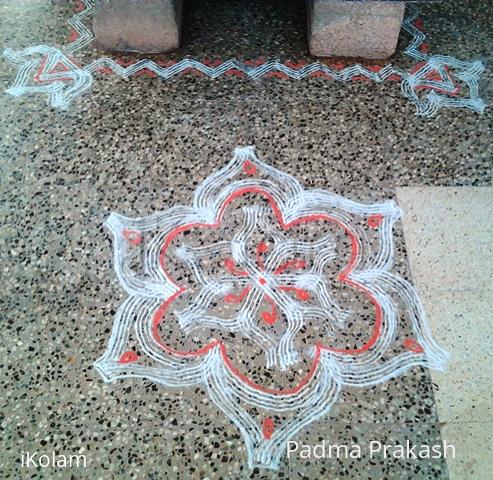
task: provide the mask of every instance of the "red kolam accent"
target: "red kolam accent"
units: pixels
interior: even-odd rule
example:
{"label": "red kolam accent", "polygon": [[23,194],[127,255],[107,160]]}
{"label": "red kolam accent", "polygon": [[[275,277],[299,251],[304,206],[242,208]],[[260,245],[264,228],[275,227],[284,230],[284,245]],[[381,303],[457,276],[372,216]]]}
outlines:
{"label": "red kolam accent", "polygon": [[406,339],[403,343],[406,349],[418,354],[424,353],[424,349],[423,348],[416,340],[412,339]]}
{"label": "red kolam accent", "polygon": [[275,430],[275,426],[273,421],[271,417],[266,417],[262,423],[262,432],[264,439],[269,440],[270,440]]}
{"label": "red kolam accent", "polygon": [[423,53],[429,53],[430,49],[429,44],[425,42],[423,42],[420,47],[420,51]]}
{"label": "red kolam accent", "polygon": [[284,263],[275,269],[277,270],[274,271],[274,275],[279,275],[290,269],[295,269],[300,270],[306,268],[306,262],[305,262],[301,260],[293,259]]}
{"label": "red kolam accent", "polygon": [[121,66],[125,68],[130,66],[134,64],[134,61],[132,60],[127,60],[123,58],[117,58],[115,61]]}
{"label": "red kolam accent", "polygon": [[244,271],[240,271],[237,267],[236,262],[232,259],[227,257],[224,261],[225,268],[231,273],[234,275],[241,276],[248,276],[248,272]]}
{"label": "red kolam accent", "polygon": [[289,78],[290,77],[286,74],[282,72],[278,71],[272,71],[267,73],[263,76],[266,78],[276,78],[284,80]]}
{"label": "red kolam accent", "polygon": [[329,80],[333,80],[333,78],[329,75],[326,73],[322,71],[316,71],[312,73],[311,72],[310,77],[315,78],[324,78]]}
{"label": "red kolam accent", "polygon": [[123,364],[133,363],[137,361],[139,357],[135,352],[131,351],[127,351],[122,354],[122,355],[118,361],[118,363]]}
{"label": "red kolam accent", "polygon": [[248,160],[244,162],[242,168],[245,174],[252,176],[257,172],[257,167],[250,161]]}
{"label": "red kolam accent", "polygon": [[422,32],[424,31],[424,23],[422,19],[420,18],[419,18],[415,20],[414,25],[416,28]]}
{"label": "red kolam accent", "polygon": [[248,294],[251,289],[251,287],[245,287],[239,295],[229,294],[224,297],[224,301],[227,303],[231,303],[236,304],[240,303],[246,298]]}
{"label": "red kolam accent", "polygon": [[158,76],[156,73],[146,68],[146,69],[141,70],[132,75],[135,77],[140,77],[144,76],[152,78],[157,78]]}
{"label": "red kolam accent", "polygon": [[257,247],[257,252],[262,254],[267,253],[269,248],[267,244],[268,243],[262,242],[259,243]]}
{"label": "red kolam accent", "polygon": [[110,75],[114,73],[112,69],[108,67],[100,67],[98,70],[98,72],[105,74]]}
{"label": "red kolam accent", "polygon": [[242,78],[246,75],[241,71],[236,69],[231,69],[227,71],[223,74],[226,76]]}
{"label": "red kolam accent", "polygon": [[261,313],[261,315],[263,319],[267,324],[271,325],[275,324],[278,319],[278,315],[276,306],[274,302],[270,297],[266,296],[264,296],[264,297],[267,302],[271,307],[271,311],[265,311]]}
{"label": "red kolam accent", "polygon": [[206,58],[201,62],[205,65],[214,68],[219,66],[222,65],[223,61],[221,59],[211,60],[210,60]]}
{"label": "red kolam accent", "polygon": [[246,65],[254,67],[264,65],[266,62],[265,58],[261,56],[255,59],[245,60],[244,63]]}
{"label": "red kolam accent", "polygon": [[376,214],[374,215],[370,215],[368,218],[367,222],[370,227],[374,229],[377,229],[381,224],[383,220],[384,216],[380,214]]}
{"label": "red kolam accent", "polygon": [[79,34],[76,30],[72,29],[71,28],[68,38],[68,42],[71,43],[75,41],[79,38]]}
{"label": "red kolam accent", "polygon": [[339,62],[328,65],[335,70],[344,70],[342,69],[346,68],[346,64],[342,62]]}
{"label": "red kolam accent", "polygon": [[283,64],[291,69],[300,70],[306,66],[308,64],[304,61],[296,62],[287,61]]}
{"label": "red kolam accent", "polygon": [[279,289],[283,291],[289,292],[293,292],[295,293],[297,298],[302,301],[306,301],[310,299],[311,297],[309,293],[305,290],[296,287],[288,286],[280,286]]}
{"label": "red kolam accent", "polygon": [[264,270],[265,268],[263,257],[264,254],[267,253],[268,249],[268,245],[264,242],[260,242],[257,246],[256,251],[256,258],[257,266],[258,266],[260,270]]}
{"label": "red kolam accent", "polygon": [[140,232],[136,230],[132,230],[124,229],[122,233],[125,239],[130,243],[134,245],[138,245],[142,243],[143,239],[141,232]]}
{"label": "red kolam accent", "polygon": [[85,4],[80,0],[75,0],[75,11],[76,13],[80,13],[84,11],[85,9]]}

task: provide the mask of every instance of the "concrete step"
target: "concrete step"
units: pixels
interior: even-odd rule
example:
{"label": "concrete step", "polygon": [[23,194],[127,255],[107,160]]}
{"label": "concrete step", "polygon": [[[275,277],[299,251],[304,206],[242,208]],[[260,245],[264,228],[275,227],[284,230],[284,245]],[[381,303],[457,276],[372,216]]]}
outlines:
{"label": "concrete step", "polygon": [[371,59],[384,59],[389,57],[395,52],[405,9],[405,2],[393,2],[376,0],[364,1],[330,0],[307,0],[309,15],[309,45],[310,51],[314,56],[329,57],[359,57]]}
{"label": "concrete step", "polygon": [[95,0],[95,11],[93,25],[97,43],[105,49],[123,51],[134,51],[146,53],[153,53],[173,50],[179,46],[180,39],[182,8],[183,0]]}

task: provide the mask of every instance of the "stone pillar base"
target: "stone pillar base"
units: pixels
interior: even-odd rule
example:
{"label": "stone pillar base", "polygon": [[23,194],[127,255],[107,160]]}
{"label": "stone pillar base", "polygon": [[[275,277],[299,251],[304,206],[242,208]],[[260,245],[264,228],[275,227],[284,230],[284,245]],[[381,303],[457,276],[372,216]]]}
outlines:
{"label": "stone pillar base", "polygon": [[389,2],[377,0],[360,1],[326,0],[307,0],[309,15],[309,45],[310,51],[314,56],[329,57],[359,57],[371,59],[385,59],[392,55],[395,51],[404,14],[405,2]]}
{"label": "stone pillar base", "polygon": [[97,43],[105,49],[121,51],[133,51],[147,53],[165,52],[179,47],[180,37],[182,6],[183,0],[96,0],[93,27]]}

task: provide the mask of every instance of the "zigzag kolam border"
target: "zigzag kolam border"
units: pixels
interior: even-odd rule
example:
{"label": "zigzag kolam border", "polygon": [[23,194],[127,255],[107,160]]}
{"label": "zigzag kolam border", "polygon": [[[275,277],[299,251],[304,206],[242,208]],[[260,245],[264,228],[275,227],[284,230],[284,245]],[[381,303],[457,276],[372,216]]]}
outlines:
{"label": "zigzag kolam border", "polygon": [[[285,61],[281,64],[292,71],[290,75],[281,71],[268,71],[261,76],[264,78],[277,78],[283,80],[293,78],[294,73],[302,73],[305,68],[313,64],[306,61],[295,62],[289,61]],[[254,59],[245,60],[241,63],[251,68],[262,67],[270,62],[261,57]],[[146,67],[132,74],[133,77],[146,76],[150,78],[160,78],[161,75]],[[352,66],[346,62],[339,61],[335,63],[322,63],[335,72],[341,72],[346,68]],[[199,61],[201,64],[214,69],[221,66],[226,62],[222,59],[217,59],[213,60],[205,58]],[[222,75],[242,78],[250,76],[240,69],[232,68],[223,72]],[[322,70],[318,70],[309,74],[306,78],[322,78],[334,80],[334,76]],[[179,75],[184,75],[191,74],[200,77],[207,77],[208,75],[199,69],[191,67],[180,72]],[[379,64],[370,65],[366,63],[363,68],[378,75],[386,66]],[[179,62],[175,61],[152,60],[156,65],[166,69],[172,67]],[[137,62],[116,57],[115,62],[123,68],[127,68],[136,64]],[[400,81],[402,76],[396,72],[384,77],[383,81]],[[416,18],[413,23],[415,28],[424,33],[424,21],[420,18]],[[423,40],[417,47],[423,53],[429,53],[430,49],[429,45]],[[97,72],[110,75],[117,74],[114,70],[108,67],[101,67]],[[370,78],[364,75],[350,77],[350,81],[371,81]],[[77,32],[73,28],[68,38],[69,43],[78,38]],[[77,5],[76,11],[81,11],[81,0],[75,0]]]}
{"label": "zigzag kolam border", "polygon": [[[93,8],[85,4],[83,0],[74,0],[74,10],[75,14],[80,14],[85,12],[92,13]],[[297,71],[301,71],[311,63],[305,61],[297,62],[286,61],[281,64],[290,69]],[[149,68],[145,67],[130,75],[135,77],[142,76],[147,76],[153,78],[158,78],[161,76]],[[242,63],[247,66],[252,67],[259,67],[269,63],[262,57],[258,57],[257,59],[245,60]],[[210,60],[205,58],[198,61],[204,65],[213,68],[219,67],[225,63],[223,59]],[[263,77],[270,78],[288,79],[293,77],[280,71],[271,71],[264,74]],[[76,29],[72,25],[67,40],[69,45],[77,41],[82,34]],[[334,71],[340,71],[349,66],[347,63],[340,61],[336,63],[323,63]],[[222,73],[222,75],[243,77],[248,74],[240,70],[232,68]],[[138,62],[130,60],[127,61],[122,58],[116,58],[115,62],[122,67],[127,68],[137,64]],[[193,74],[202,77],[207,75],[198,69],[194,68],[189,68],[180,72],[180,75]],[[171,61],[153,60],[152,62],[163,68],[168,68],[177,64],[177,61]],[[365,69],[378,74],[385,66],[376,63],[375,65],[365,65]],[[313,77],[321,77],[333,80],[332,76],[323,71],[315,71],[308,76]],[[415,28],[424,33],[424,21],[420,18],[416,18],[413,23]],[[117,74],[114,70],[108,67],[101,67],[97,72],[110,75]],[[423,40],[418,47],[421,52],[428,53],[430,49],[428,44]],[[369,81],[368,77],[363,75],[351,77],[351,81]],[[387,81],[400,81],[401,76],[395,73],[386,78]]]}
{"label": "zigzag kolam border", "polygon": [[[173,61],[145,60],[138,61],[126,60],[122,58],[115,58],[115,63],[126,69],[134,66],[143,61],[149,64],[128,76],[147,76],[153,78],[163,77],[149,66],[153,65],[167,70],[181,62]],[[313,65],[306,61],[298,62],[284,61],[286,62],[277,62],[290,70],[290,74],[279,71],[269,71],[262,73],[262,77],[285,79],[293,78],[297,73],[303,75],[305,67]],[[260,58],[242,61],[242,65],[253,68],[265,66],[272,62],[259,57]],[[202,65],[216,69],[228,62],[221,59],[211,60],[206,58],[196,61]],[[221,75],[243,77],[252,75],[241,69],[232,67],[226,70],[221,69]],[[192,74],[201,77],[215,75],[205,73],[200,68],[190,67],[179,71],[178,75]],[[351,65],[343,62],[331,63],[322,63],[333,71],[340,72]],[[307,77],[334,79],[334,75],[322,70],[318,70],[309,73]],[[87,7],[82,0],[74,0],[76,13],[81,13],[88,9],[92,14],[92,7]],[[378,64],[373,65],[365,65],[364,70],[378,74],[386,67]],[[72,26],[68,39],[69,44],[78,40],[80,33]],[[110,74],[120,74],[115,70],[104,66],[99,68],[98,73]],[[397,81],[402,77],[396,72],[387,76],[382,80]],[[424,24],[422,19],[416,19],[413,26],[420,31],[424,31]],[[350,77],[351,81],[370,81],[369,77],[362,75]],[[429,52],[429,45],[422,41],[418,47],[424,53]]]}
{"label": "zigzag kolam border", "polygon": [[[321,77],[339,81],[360,80],[381,83],[387,80],[394,81],[401,80],[401,93],[416,105],[416,114],[431,117],[444,107],[468,108],[478,112],[484,111],[485,105],[478,92],[478,79],[484,69],[481,62],[462,62],[451,57],[428,55],[429,49],[422,31],[423,23],[418,17],[419,11],[411,5],[402,25],[412,38],[404,53],[423,64],[418,70],[407,72],[390,64],[383,66],[377,65],[365,67],[358,64],[346,66],[342,63],[328,65],[318,62],[308,64],[259,59],[241,62],[234,59],[223,61],[184,59],[178,62],[158,62],[148,59],[129,63],[120,59],[100,58],[82,68],[70,56],[94,40],[94,34],[85,26],[84,21],[94,10],[93,0],[76,0],[76,13],[69,21],[71,28],[68,45],[61,49],[40,45],[17,52],[7,49],[3,54],[20,67],[15,83],[7,92],[15,96],[31,93],[44,93],[49,95],[53,106],[66,109],[75,98],[87,90],[93,83],[95,73],[109,74],[113,73],[123,78],[144,75],[159,77],[166,80],[178,75],[191,74],[208,77],[215,79],[221,76],[245,76],[255,79],[266,77],[301,80],[311,77]],[[451,78],[451,69],[457,72],[455,77],[469,87],[470,98],[459,98],[460,84]],[[43,55],[41,62],[25,58],[33,55]],[[67,75],[62,75],[56,68],[57,64],[63,65]],[[417,92],[424,89],[431,90],[423,99]],[[36,86],[29,85],[30,76],[34,78]],[[52,67],[44,69],[48,65]]]}

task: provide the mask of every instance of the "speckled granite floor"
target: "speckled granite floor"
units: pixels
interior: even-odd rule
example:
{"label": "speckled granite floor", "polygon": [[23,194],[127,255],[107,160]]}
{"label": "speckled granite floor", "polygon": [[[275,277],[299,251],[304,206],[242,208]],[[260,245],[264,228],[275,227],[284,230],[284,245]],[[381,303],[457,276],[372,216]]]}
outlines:
{"label": "speckled granite floor", "polygon": [[[267,478],[442,479],[448,476],[444,460],[402,462],[378,460],[322,461],[291,459],[277,473],[246,469],[244,445],[236,428],[212,406],[200,389],[170,391],[142,379],[105,385],[91,365],[104,349],[115,311],[125,296],[112,271],[112,243],[102,225],[111,210],[137,217],[177,204],[189,204],[197,183],[226,163],[236,145],[255,144],[260,157],[298,178],[307,187],[325,188],[363,202],[394,198],[396,186],[491,186],[493,170],[491,157],[492,129],[491,108],[482,115],[460,110],[445,110],[434,120],[413,116],[413,106],[401,97],[398,84],[337,83],[319,79],[298,82],[269,79],[258,81],[229,77],[213,81],[186,75],[168,82],[142,77],[126,82],[110,76],[99,79],[91,91],[64,113],[49,108],[44,97],[0,98],[1,216],[2,302],[0,427],[2,431],[0,466],[3,478],[216,478]],[[429,371],[417,369],[365,392],[346,389],[329,415],[299,436],[300,441],[313,444],[323,438],[344,443],[381,439],[430,443],[441,437]],[[192,51],[203,56],[283,56],[306,56],[301,2],[284,2],[280,14],[271,2],[256,2],[257,12],[239,26],[232,26],[246,2],[232,2],[231,14],[219,15],[203,28],[184,33]],[[434,51],[492,63],[493,7],[486,0],[429,5],[423,13]],[[19,1],[0,0],[1,34],[4,46],[19,47],[41,42],[63,42],[70,2]],[[85,452],[90,468],[71,472],[50,470],[20,470],[21,451]],[[493,102],[493,81],[488,68],[480,88],[487,103]],[[396,233],[400,247],[397,262],[404,274],[409,271],[400,226]],[[2,91],[11,83],[15,71],[3,60],[0,76]],[[189,19],[208,17],[190,8]],[[211,52],[202,50],[211,41]]]}

